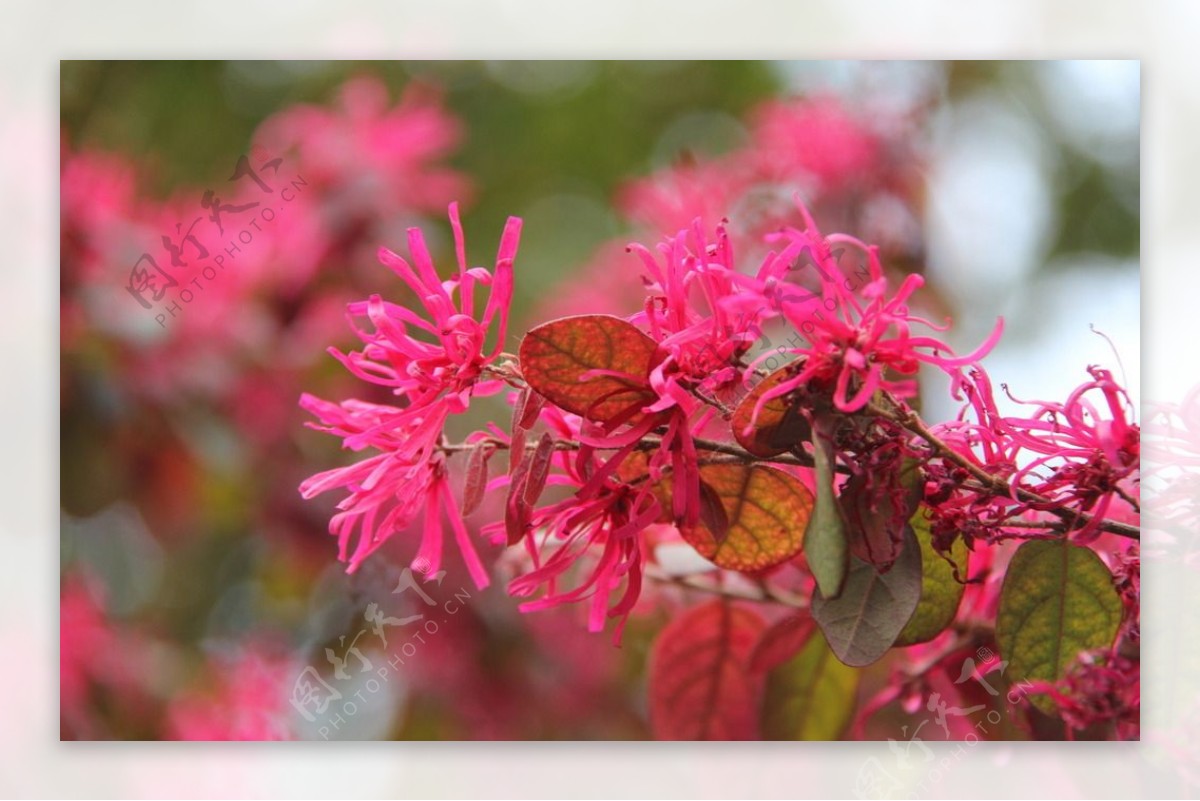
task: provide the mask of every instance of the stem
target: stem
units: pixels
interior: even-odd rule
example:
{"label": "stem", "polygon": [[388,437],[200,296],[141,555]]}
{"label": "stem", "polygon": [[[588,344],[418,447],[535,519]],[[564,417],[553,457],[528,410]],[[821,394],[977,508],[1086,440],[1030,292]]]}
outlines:
{"label": "stem", "polygon": [[[1000,497],[1014,498],[1038,505],[1060,519],[1058,523],[1049,522],[1040,527],[1065,533],[1093,522],[1092,514],[1060,508],[1056,501],[1020,487],[1015,487],[1003,478],[990,473],[950,447],[933,433],[919,417],[888,393],[883,393],[884,404],[873,401],[867,405],[867,412],[896,423],[925,441],[937,456],[967,471],[979,484],[963,483],[963,488]],[[813,459],[801,449],[767,458],[758,457],[736,445],[694,438],[695,448],[732,457],[734,462],[747,464],[770,462],[794,466],[813,467]],[[518,356],[505,353],[503,357],[509,360],[498,367],[486,367],[485,371],[503,379],[512,386],[522,389],[527,383],[519,376]],[[1140,527],[1106,519],[1098,523],[1099,530],[1140,541]],[[638,450],[653,450],[661,444],[660,437],[646,437],[638,446]],[[1140,512],[1140,504],[1118,486],[1116,493],[1136,511]],[[731,411],[715,399],[696,395],[699,399],[717,407],[727,419]],[[577,450],[580,444],[566,441],[557,441],[554,447],[559,450]],[[443,444],[442,449],[447,452],[466,450],[472,446],[463,443],[458,445]],[[488,439],[497,449],[507,449],[509,445],[498,440]],[[844,467],[838,467],[839,472],[847,472]],[[1019,527],[1036,527],[1022,523]],[[535,447],[535,443],[528,443],[527,448]]]}
{"label": "stem", "polygon": [[695,576],[674,576],[666,573],[656,566],[651,564],[645,567],[645,576],[657,582],[674,585],[684,589],[706,593],[730,599],[754,602],[779,604],[798,609],[808,609],[808,601],[799,596],[771,586],[764,582],[759,583],[757,592],[730,588],[713,581],[708,581]]}
{"label": "stem", "polygon": [[[697,449],[729,457],[725,460],[712,458],[705,463],[731,462],[750,464],[764,462],[771,462],[785,465],[811,467],[813,462],[811,457],[803,453],[786,453],[771,457],[759,457],[734,444],[718,442],[694,437],[693,441]],[[483,442],[498,450],[509,450],[510,443],[489,437],[473,443],[463,442],[456,443],[444,442],[437,447],[446,454],[468,451]],[[657,436],[648,436],[638,443],[638,450],[655,450],[661,445],[662,439]],[[555,440],[554,450],[572,451],[581,448],[580,443],[568,440]],[[537,442],[526,442],[525,449],[531,450],[537,447]],[[616,446],[595,448],[597,450],[619,450]]]}
{"label": "stem", "polygon": [[[916,414],[886,393],[887,407],[874,402],[868,405],[868,411],[878,416],[896,423],[925,441],[931,448],[935,455],[966,470],[980,483],[977,487],[968,482],[963,484],[964,488],[987,493],[997,496],[1015,498],[1042,506],[1063,522],[1058,525],[1064,532],[1092,522],[1093,517],[1086,513],[1060,508],[1055,501],[1020,487],[1015,487],[1003,478],[992,474],[951,448],[933,433]],[[1140,531],[1138,527],[1110,520],[1101,520],[1098,525],[1101,530],[1140,541]]]}

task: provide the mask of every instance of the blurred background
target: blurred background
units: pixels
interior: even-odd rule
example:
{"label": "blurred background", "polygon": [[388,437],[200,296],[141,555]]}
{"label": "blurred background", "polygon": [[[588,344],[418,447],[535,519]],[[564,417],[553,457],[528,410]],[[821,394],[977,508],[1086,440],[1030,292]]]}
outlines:
{"label": "blurred background", "polygon": [[[524,217],[510,345],[526,326],[572,310],[633,312],[642,293],[625,242],[654,243],[702,209],[748,236],[788,218],[792,193],[801,193],[825,231],[843,230],[880,244],[891,270],[926,274],[929,315],[954,319],[953,344],[970,351],[1003,314],[1007,336],[986,363],[1021,398],[1061,398],[1085,379],[1087,364],[1109,366],[1139,399],[1139,68],[1136,62],[619,62],[63,62],[61,73],[62,175],[61,367],[62,561],[61,721],[63,738],[620,739],[647,737],[643,671],[647,648],[668,614],[652,601],[632,620],[621,648],[585,631],[577,608],[521,616],[503,590],[504,562],[491,589],[476,591],[458,564],[428,593],[440,603],[463,594],[461,609],[418,643],[396,629],[386,649],[364,613],[373,602],[397,618],[420,612],[420,597],[398,599],[390,593],[416,545],[399,537],[356,576],[345,576],[326,526],[335,498],[301,502],[296,486],[312,473],[347,462],[334,439],[305,428],[299,393],[378,400],[324,351],[355,344],[342,316],[343,303],[376,293],[402,302],[399,282],[373,258],[380,244],[404,253],[404,228],[421,224],[441,265],[452,259],[445,204],[461,200],[470,263],[490,265],[505,217]],[[336,684],[326,650],[342,658],[353,643],[376,670],[412,646],[412,656],[362,692],[354,713],[338,723],[290,704],[298,682]],[[269,196],[238,164],[242,156],[276,198],[289,185],[293,196],[212,279],[203,270],[256,212],[227,211],[219,236],[203,202],[206,190],[233,209]],[[146,308],[129,292],[130,269],[148,251],[180,285]],[[935,421],[955,412],[945,393],[927,391],[924,412]],[[482,404],[466,425],[508,412]],[[166,308],[190,284],[194,298]],[[196,218],[198,243],[182,236]],[[180,249],[177,267],[163,238]]]}

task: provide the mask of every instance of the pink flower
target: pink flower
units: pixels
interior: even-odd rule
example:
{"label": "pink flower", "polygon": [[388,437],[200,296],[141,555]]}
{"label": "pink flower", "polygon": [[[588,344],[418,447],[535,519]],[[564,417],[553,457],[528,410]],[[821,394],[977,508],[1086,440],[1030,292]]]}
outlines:
{"label": "pink flower", "polygon": [[[1140,467],[1140,428],[1133,420],[1133,406],[1125,390],[1118,385],[1109,371],[1094,366],[1089,368],[1092,378],[1073,391],[1064,402],[1039,401],[1017,402],[1033,408],[1028,417],[1000,413],[988,374],[978,367],[959,377],[953,385],[956,393],[968,401],[957,421],[933,427],[934,432],[953,449],[1014,486],[1012,496],[978,496],[958,491],[961,477],[954,469],[932,466],[930,480],[941,487],[932,493],[935,504],[935,531],[957,531],[971,537],[993,538],[1010,535],[1002,529],[1005,522],[1029,515],[1044,517],[1050,510],[1072,509],[1092,516],[1073,533],[1077,542],[1092,542],[1099,534],[1102,520],[1124,517],[1134,524],[1140,516],[1137,507]],[[1044,498],[1044,502],[1017,493],[1020,489]]]}
{"label": "pink flower", "polygon": [[1067,738],[1073,740],[1076,732],[1099,726],[1112,726],[1117,740],[1138,740],[1140,730],[1140,661],[1121,656],[1109,649],[1082,653],[1061,682],[1053,683],[1042,681],[1030,682],[1029,695],[1045,695],[1054,703],[1059,714],[1067,725]]}
{"label": "pink flower", "polygon": [[[619,641],[625,623],[640,595],[645,554],[642,532],[657,521],[662,512],[648,480],[628,482],[618,472],[637,446],[639,437],[602,461],[594,449],[586,444],[575,450],[554,450],[546,485],[573,488],[571,496],[559,502],[531,510],[523,542],[530,561],[529,570],[509,583],[509,594],[520,597],[529,596],[545,587],[543,597],[520,604],[521,612],[531,612],[578,601],[589,601],[588,628],[594,632],[603,630],[607,617],[619,618],[614,638]],[[577,416],[547,405],[540,413],[552,435],[583,442],[602,437],[604,433]],[[485,526],[484,532],[500,542],[506,538],[506,525],[503,521]],[[488,489],[494,490],[512,483],[507,474],[492,481]],[[568,576],[582,576],[571,590],[559,586]],[[623,584],[624,588],[615,604],[609,601]],[[503,433],[496,431],[492,435],[503,441]]]}
{"label": "pink flower", "polygon": [[[413,292],[424,313],[375,297],[349,306],[350,323],[365,347],[349,354],[329,349],[353,374],[367,382],[390,389],[397,399],[393,406],[350,400],[335,405],[304,394],[300,404],[321,420],[310,426],[342,437],[344,447],[357,452],[371,447],[378,453],[352,465],[317,474],[301,484],[300,491],[306,499],[335,488],[348,490],[329,526],[339,542],[339,557],[351,572],[396,533],[424,514],[425,529],[418,555],[436,572],[441,558],[441,509],[446,511],[471,574],[480,588],[489,582],[471,543],[446,481],[444,456],[439,448],[447,418],[467,411],[472,397],[497,393],[504,383],[484,375],[503,353],[513,281],[512,273],[522,221],[510,217],[504,231],[493,271],[467,267],[464,242],[456,203],[449,207],[459,271],[450,280],[440,281],[420,230],[408,230],[413,264],[383,248],[379,260],[393,270]],[[485,307],[476,314],[475,285],[491,287]],[[361,327],[354,318],[365,317],[371,328]],[[494,336],[495,344],[489,349],[485,341]],[[357,542],[352,552],[349,545],[357,534]]]}
{"label": "pink flower", "polygon": [[395,106],[389,102],[386,86],[378,78],[363,76],[352,79],[341,87],[337,108],[307,105],[289,107],[263,122],[255,135],[255,142],[272,154],[295,153],[298,162],[293,166],[320,191],[327,192],[332,211],[341,218],[363,214],[370,219],[383,219],[405,209],[434,209],[468,193],[467,180],[455,171],[434,164],[452,150],[461,137],[460,124],[441,107],[439,94],[431,87],[412,83]]}
{"label": "pink flower", "polygon": [[103,607],[94,596],[89,582],[80,576],[63,577],[60,617],[60,702],[64,715],[80,715],[86,703],[91,683],[96,676],[102,675],[118,639],[106,618]]}
{"label": "pink flower", "polygon": [[[803,360],[803,367],[794,378],[783,382],[762,396],[755,413],[772,400],[811,382],[831,393],[834,405],[844,413],[863,409],[878,390],[886,390],[903,399],[916,393],[916,373],[921,362],[936,366],[954,377],[964,367],[975,363],[994,347],[1004,328],[1000,319],[987,340],[972,353],[959,357],[941,340],[913,332],[914,325],[941,331],[934,323],[912,315],[906,302],[925,281],[920,275],[909,274],[890,298],[877,249],[847,235],[822,236],[806,210],[800,207],[806,223],[804,232],[790,227],[773,237],[784,244],[783,250],[769,255],[754,278],[741,279],[753,291],[736,301],[742,309],[765,305],[777,310],[808,343],[789,350]],[[817,293],[787,280],[789,273],[800,271],[812,264],[821,289]],[[848,274],[839,257],[846,248],[860,251],[866,258],[866,265]]]}
{"label": "pink flower", "polygon": [[809,179],[823,192],[839,192],[854,186],[875,183],[881,171],[882,143],[866,124],[851,114],[838,99],[830,97],[806,100],[768,103],[759,108],[754,115],[752,157],[758,172],[765,177],[781,180]]}
{"label": "pink flower", "polygon": [[661,445],[648,464],[654,476],[670,465],[681,491],[674,493],[672,511],[678,524],[695,526],[701,508],[699,465],[693,437],[713,418],[716,409],[702,401],[702,395],[713,399],[742,380],[741,358],[761,335],[761,323],[771,312],[764,307],[731,309],[731,302],[740,291],[732,246],[724,224],[717,227],[715,242],[709,243],[698,218],[689,230],[682,230],[658,246],[661,261],[641,244],[629,246],[642,260],[648,297],[643,312],[630,317],[631,322],[648,327],[650,336],[658,342],[663,356],[650,371],[649,382],[659,400],[643,409],[648,414],[669,413]]}
{"label": "pink flower", "polygon": [[1003,421],[1004,430],[1013,443],[1034,458],[1016,472],[1013,480],[1062,505],[1093,514],[1093,519],[1075,535],[1081,540],[1089,541],[1099,534],[1098,526],[1117,499],[1124,502],[1138,492],[1135,483],[1140,463],[1140,428],[1133,420],[1133,405],[1126,391],[1117,384],[1109,371],[1093,366],[1088,368],[1093,379],[1081,385],[1062,403],[1037,401],[1030,404],[1037,407],[1028,418],[1006,417]]}
{"label": "pink flower", "polygon": [[142,632],[120,619],[112,616],[106,606],[104,589],[101,583],[88,573],[75,570],[62,576],[60,603],[60,712],[63,737],[73,739],[108,739],[120,735],[110,728],[113,722],[103,713],[110,703],[122,710],[122,724],[140,725],[151,714],[152,704],[144,684],[145,676],[154,669],[155,646]]}
{"label": "pink flower", "polygon": [[90,255],[97,255],[98,240],[103,237],[111,226],[120,225],[132,215],[136,200],[136,174],[134,166],[122,156],[94,151],[71,152],[64,141],[62,148],[61,185],[61,208],[62,231],[64,238]]}
{"label": "pink flower", "polygon": [[212,675],[211,686],[188,691],[172,699],[167,714],[167,739],[194,741],[272,741],[293,739],[288,722],[292,710],[287,696],[295,678],[296,667],[290,660],[274,658],[254,650],[247,650],[231,656],[212,660],[209,666]]}
{"label": "pink flower", "polygon": [[632,182],[623,188],[617,203],[632,220],[655,231],[674,231],[688,228],[697,217],[709,224],[727,217],[745,193],[749,191],[754,175],[739,165],[736,159],[718,159],[713,161],[690,162],[662,170],[647,178]]}
{"label": "pink flower", "polygon": [[697,218],[689,229],[681,230],[658,246],[660,260],[641,244],[632,244],[629,249],[640,257],[644,268],[647,297],[644,311],[629,318],[631,322],[645,327],[667,354],[655,372],[712,393],[739,377],[735,365],[762,335],[761,323],[773,313],[764,307],[730,310],[728,301],[740,291],[735,278],[737,270],[731,241],[724,224],[717,226],[715,243],[705,237],[701,220]]}

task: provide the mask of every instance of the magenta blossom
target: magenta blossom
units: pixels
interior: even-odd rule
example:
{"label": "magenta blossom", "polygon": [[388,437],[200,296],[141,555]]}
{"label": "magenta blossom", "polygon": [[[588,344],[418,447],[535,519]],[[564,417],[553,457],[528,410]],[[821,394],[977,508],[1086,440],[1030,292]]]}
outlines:
{"label": "magenta blossom", "polygon": [[766,103],[756,111],[753,131],[754,143],[751,157],[760,174],[777,180],[803,178],[828,192],[845,191],[860,184],[877,181],[882,168],[883,143],[864,121],[857,118],[835,96],[815,99]]}
{"label": "magenta blossom", "polygon": [[287,693],[298,667],[290,660],[269,655],[265,649],[243,648],[232,654],[214,657],[209,665],[213,687],[189,690],[172,698],[168,711],[167,737],[175,740],[198,741],[273,741],[294,739],[288,721],[293,709],[286,703]]}
{"label": "magenta blossom", "polygon": [[[1002,333],[1003,323],[1000,319],[990,335],[974,352],[961,357],[939,339],[914,332],[914,325],[934,330],[945,329],[912,314],[907,302],[925,280],[918,274],[909,274],[891,297],[876,247],[844,234],[823,237],[805,208],[800,206],[807,227],[802,231],[789,227],[772,238],[785,244],[779,254],[770,253],[755,277],[741,279],[752,291],[736,301],[741,310],[763,305],[776,309],[807,342],[789,351],[805,361],[797,375],[763,394],[756,409],[756,415],[768,402],[810,382],[832,391],[833,404],[843,413],[863,409],[879,389],[904,399],[916,393],[916,374],[921,363],[931,364],[956,377],[962,368],[975,363],[993,348]],[[839,263],[848,248],[865,255],[867,264],[852,274]],[[796,272],[802,281],[811,272],[819,280],[819,291],[810,291],[789,278]]]}
{"label": "magenta blossom", "polygon": [[[300,489],[305,499],[337,487],[348,491],[329,527],[339,540],[339,558],[349,562],[349,573],[393,535],[424,515],[424,530],[419,554],[436,572],[441,556],[440,509],[445,508],[455,530],[458,543],[475,582],[482,587],[489,582],[469,539],[445,479],[444,455],[439,449],[447,417],[465,412],[473,396],[495,394],[504,383],[485,377],[486,370],[500,358],[504,344],[521,220],[510,217],[504,231],[493,271],[467,267],[462,231],[456,203],[449,208],[459,268],[452,280],[440,281],[420,230],[410,228],[408,239],[414,265],[386,249],[380,251],[380,261],[391,268],[412,290],[425,314],[377,297],[348,306],[352,326],[365,347],[348,354],[329,349],[354,375],[372,384],[387,387],[398,399],[395,405],[381,405],[352,400],[336,405],[305,394],[300,404],[321,419],[311,427],[341,436],[344,447],[357,452],[370,447],[379,453],[355,464],[320,473],[303,482]],[[475,285],[490,286],[489,297],[481,313],[476,315]],[[372,326],[368,331],[354,321],[364,315]],[[358,541],[351,553],[350,542],[357,531]],[[490,349],[485,341],[496,337]]]}
{"label": "magenta blossom", "polygon": [[347,81],[340,89],[336,107],[301,105],[289,107],[264,121],[255,134],[255,143],[273,155],[294,154],[298,162],[293,166],[319,189],[325,191],[341,217],[362,213],[376,219],[406,209],[434,209],[468,192],[468,182],[464,176],[438,164],[461,140],[461,124],[442,107],[438,91],[432,86],[412,83],[396,104],[390,103],[386,84],[373,76],[358,76]]}
{"label": "magenta blossom", "polygon": [[717,227],[715,242],[709,243],[698,217],[689,230],[682,230],[658,246],[661,261],[640,244],[629,246],[643,262],[648,297],[643,312],[630,317],[631,322],[648,327],[663,355],[650,372],[649,383],[659,399],[644,409],[648,414],[669,413],[661,445],[648,464],[652,475],[657,476],[669,466],[681,491],[674,493],[672,514],[680,525],[696,526],[701,506],[699,464],[693,437],[713,418],[716,410],[702,399],[715,398],[741,380],[740,360],[761,336],[761,324],[771,313],[766,307],[733,309],[730,302],[739,292],[733,248],[724,224]]}
{"label": "magenta blossom", "polygon": [[1105,517],[1128,516],[1136,510],[1139,492],[1140,428],[1134,420],[1134,408],[1126,390],[1119,385],[1108,370],[1093,366],[1087,368],[1092,377],[1074,390],[1064,402],[1039,401],[1019,402],[1034,409],[1027,417],[999,414],[983,373],[974,374],[974,384],[964,384],[981,423],[975,426],[980,447],[994,451],[1005,449],[1013,485],[1047,499],[1047,503],[1025,502],[1028,509],[1069,508],[1092,515],[1086,524],[1080,526],[1075,538],[1087,543],[1100,534],[1100,523]]}
{"label": "magenta blossom", "polygon": [[[607,617],[619,619],[614,638],[619,641],[625,622],[640,596],[646,555],[642,532],[661,517],[660,504],[648,481],[626,482],[621,470],[638,445],[635,439],[610,456],[600,460],[595,449],[587,445],[574,450],[554,450],[545,485],[569,488],[573,493],[564,500],[531,510],[522,540],[531,565],[527,572],[511,581],[507,590],[515,597],[529,597],[544,588],[543,596],[520,604],[521,612],[532,612],[568,603],[588,601],[588,630],[595,632],[603,630]],[[584,442],[602,435],[592,423],[548,405],[539,414],[552,436]],[[484,531],[498,541],[505,540],[504,521],[485,526]],[[492,491],[512,482],[507,474],[490,482]],[[491,436],[501,442],[509,441],[502,431],[493,428]],[[574,586],[568,589],[560,585],[575,577]],[[610,600],[620,590],[616,604]]]}

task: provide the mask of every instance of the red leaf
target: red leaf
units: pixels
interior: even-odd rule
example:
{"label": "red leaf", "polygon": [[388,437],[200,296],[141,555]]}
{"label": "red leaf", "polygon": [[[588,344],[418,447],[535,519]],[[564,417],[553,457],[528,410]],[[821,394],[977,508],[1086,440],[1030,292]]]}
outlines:
{"label": "red leaf", "polygon": [[648,678],[651,725],[656,738],[671,740],[746,740],[758,737],[758,707],[764,678],[749,671],[750,655],[765,625],[757,613],[717,600],[692,609],[670,623],[661,633],[654,645],[649,659]]}
{"label": "red leaf", "polygon": [[467,460],[463,501],[461,513],[464,517],[469,515],[477,509],[482,501],[488,480],[488,463],[495,447],[486,441],[475,444],[470,451]]}
{"label": "red leaf", "polygon": [[552,461],[552,457],[555,447],[555,442],[549,433],[544,433],[540,439],[532,455],[523,495],[524,501],[531,506],[536,504],[545,487]]}
{"label": "red leaf", "polygon": [[[775,371],[763,379],[743,398],[734,411],[730,423],[735,438],[742,447],[754,455],[765,458],[789,451],[798,444],[811,441],[811,427],[796,403],[788,403],[785,396],[776,398],[763,405],[756,420],[753,416],[754,408],[763,394],[796,375],[796,365],[789,365]],[[755,424],[748,434],[744,433],[753,419]]]}
{"label": "red leaf", "polygon": [[532,428],[545,404],[545,398],[538,393],[526,388],[523,403],[520,408],[519,414],[514,425],[527,429]]}
{"label": "red leaf", "polygon": [[515,478],[516,472],[521,461],[526,455],[526,429],[519,427],[515,427],[512,431],[510,440],[509,461],[509,466],[508,470],[509,474]]}
{"label": "red leaf", "polygon": [[527,385],[518,394],[515,402],[513,408],[511,425],[510,429],[515,432],[519,428],[529,428],[523,424],[524,410],[533,392]]}
{"label": "red leaf", "polygon": [[[519,351],[522,373],[529,385],[548,400],[565,410],[602,424],[636,423],[645,417],[638,410],[658,399],[648,383],[649,373],[656,361],[657,345],[653,340],[627,321],[608,315],[585,315],[554,320],[530,330],[523,339]],[[592,371],[606,371],[601,376]]]}
{"label": "red leaf", "polygon": [[699,518],[701,523],[707,528],[718,547],[724,542],[728,534],[730,521],[720,496],[708,483],[700,480],[700,505]]}
{"label": "red leaf", "polygon": [[[682,527],[679,532],[701,555],[723,568],[747,572],[757,572],[782,563],[796,556],[802,550],[805,532],[813,506],[812,494],[798,479],[776,468],[763,465],[721,464],[702,465],[699,470],[702,481],[701,523],[694,527]],[[672,478],[666,477],[656,488],[663,509],[671,509]],[[711,524],[726,531],[723,536],[709,528]],[[715,509],[717,500],[724,514],[723,519]]]}
{"label": "red leaf", "polygon": [[797,614],[781,619],[765,631],[755,647],[750,660],[750,669],[755,672],[766,673],[785,663],[802,650],[815,628],[815,623],[810,616]]}
{"label": "red leaf", "polygon": [[533,458],[532,454],[526,452],[511,475],[508,495],[506,501],[505,523],[507,538],[507,544],[511,546],[519,542],[524,535],[529,522],[531,506],[525,499],[525,490]]}

